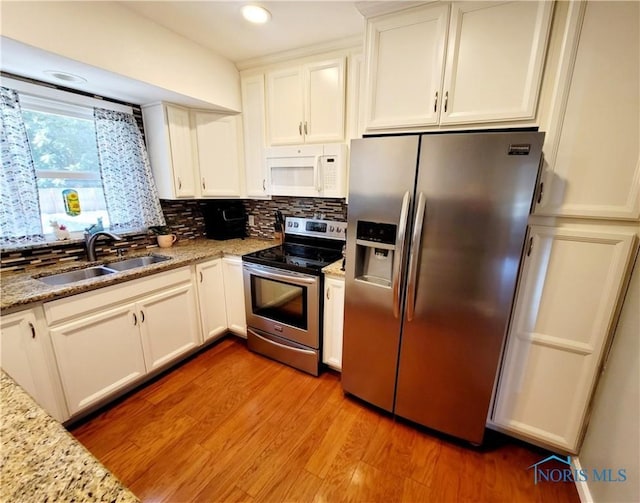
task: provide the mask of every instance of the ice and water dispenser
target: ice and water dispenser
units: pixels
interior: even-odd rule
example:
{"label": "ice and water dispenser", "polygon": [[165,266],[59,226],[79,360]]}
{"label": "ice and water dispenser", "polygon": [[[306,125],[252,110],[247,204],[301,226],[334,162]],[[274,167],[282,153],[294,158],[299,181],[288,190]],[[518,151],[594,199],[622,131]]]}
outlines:
{"label": "ice and water dispenser", "polygon": [[396,250],[396,238],[397,226],[392,224],[363,221],[357,221],[356,238],[355,280],[385,287],[391,287],[392,281],[394,257]]}

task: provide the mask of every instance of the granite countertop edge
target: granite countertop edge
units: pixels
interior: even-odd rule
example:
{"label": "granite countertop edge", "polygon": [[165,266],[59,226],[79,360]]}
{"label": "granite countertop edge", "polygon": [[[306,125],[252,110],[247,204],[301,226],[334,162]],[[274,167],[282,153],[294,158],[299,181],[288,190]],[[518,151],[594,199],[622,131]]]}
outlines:
{"label": "granite countertop edge", "polygon": [[343,260],[341,259],[323,268],[322,271],[325,275],[338,278],[345,278],[345,271],[341,269]]}
{"label": "granite countertop edge", "polygon": [[[151,248],[139,253],[129,253],[119,258],[108,258],[94,262],[79,262],[59,264],[21,272],[0,272],[0,281],[2,288],[2,296],[0,300],[0,313],[4,314],[24,308],[31,304],[49,301],[78,294],[181,267],[207,260],[229,256],[239,256],[276,245],[276,241],[252,238],[221,241],[202,239],[180,243],[169,248]],[[107,265],[111,262],[147,255],[159,255],[171,257],[171,260],[59,286],[51,286],[37,280],[40,277],[100,265]]]}
{"label": "granite countertop edge", "polygon": [[0,455],[0,470],[3,482],[0,486],[0,501],[112,502],[127,503],[139,502],[138,498],[128,489],[59,423],[38,406],[28,394],[6,374],[0,369],[0,403],[2,410],[0,417],[0,435],[2,439],[2,451]]}

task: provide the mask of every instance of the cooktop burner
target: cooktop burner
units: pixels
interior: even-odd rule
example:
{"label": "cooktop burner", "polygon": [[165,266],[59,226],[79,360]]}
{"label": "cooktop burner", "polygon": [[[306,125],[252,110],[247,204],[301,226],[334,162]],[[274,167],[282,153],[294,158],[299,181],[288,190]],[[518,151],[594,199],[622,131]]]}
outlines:
{"label": "cooktop burner", "polygon": [[290,218],[286,219],[285,232],[285,242],[281,245],[276,246],[244,255],[243,261],[310,274],[319,275],[322,268],[342,258],[342,249],[346,236],[346,223],[296,218]]}

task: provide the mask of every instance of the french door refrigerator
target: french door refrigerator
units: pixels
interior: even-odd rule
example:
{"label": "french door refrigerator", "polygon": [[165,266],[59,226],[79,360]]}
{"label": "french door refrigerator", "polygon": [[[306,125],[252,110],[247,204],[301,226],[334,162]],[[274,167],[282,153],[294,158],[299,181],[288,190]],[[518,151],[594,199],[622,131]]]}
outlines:
{"label": "french door refrigerator", "polygon": [[352,141],[349,192],[342,383],[344,391],[401,417],[476,444],[481,444],[503,342],[509,321],[518,271],[527,233],[527,222],[538,182],[544,132],[508,132],[451,133],[364,138]]}

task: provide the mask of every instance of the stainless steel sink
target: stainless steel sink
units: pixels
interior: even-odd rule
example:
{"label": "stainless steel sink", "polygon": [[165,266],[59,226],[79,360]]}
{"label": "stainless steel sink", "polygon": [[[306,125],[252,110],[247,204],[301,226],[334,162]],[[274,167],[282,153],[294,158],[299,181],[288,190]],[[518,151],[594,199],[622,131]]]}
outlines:
{"label": "stainless steel sink", "polygon": [[131,258],[116,262],[108,263],[105,267],[118,271],[123,271],[139,267],[150,265],[157,263],[163,262],[170,259],[170,257],[163,256],[157,255],[149,255],[151,256],[146,256]]}
{"label": "stainless steel sink", "polygon": [[103,266],[96,266],[78,270],[35,278],[49,285],[58,286],[93,278],[115,273],[116,271]]}

